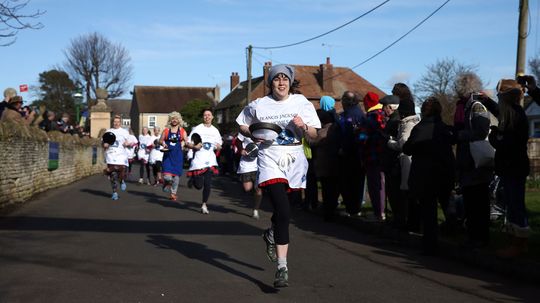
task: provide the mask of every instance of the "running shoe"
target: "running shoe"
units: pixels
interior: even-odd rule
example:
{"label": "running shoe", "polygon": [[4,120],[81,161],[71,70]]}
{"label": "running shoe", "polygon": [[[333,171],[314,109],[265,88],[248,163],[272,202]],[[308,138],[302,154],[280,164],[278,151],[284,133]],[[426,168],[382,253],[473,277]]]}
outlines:
{"label": "running shoe", "polygon": [[253,210],[253,213],[252,218],[257,219],[261,218],[260,217],[258,211],[259,210]]}
{"label": "running shoe", "polygon": [[277,262],[277,258],[276,247],[273,236],[273,232],[272,228],[266,229],[262,236],[266,244],[266,252],[268,259],[272,262]]}
{"label": "running shoe", "polygon": [[138,182],[139,184],[143,184],[144,182],[143,178],[140,178]]}
{"label": "running shoe", "polygon": [[113,193],[111,198],[113,199],[111,200],[118,200],[119,198],[119,196],[117,192],[115,192]]}
{"label": "running shoe", "polygon": [[209,213],[208,209],[206,205],[203,205],[201,208],[201,213],[204,214],[209,214]]}
{"label": "running shoe", "polygon": [[288,287],[289,286],[288,279],[288,269],[285,267],[281,267],[283,268],[278,269],[275,275],[274,286],[276,288],[284,287]]}
{"label": "running shoe", "polygon": [[125,182],[126,181],[122,181],[120,187],[122,191],[126,191],[127,187],[127,186]]}
{"label": "running shoe", "polygon": [[178,200],[177,199],[177,198],[176,194],[172,194],[172,192],[169,198],[169,200],[174,201]]}
{"label": "running shoe", "polygon": [[172,187],[170,183],[166,182],[163,184],[162,191],[166,193],[171,193],[171,187]]}

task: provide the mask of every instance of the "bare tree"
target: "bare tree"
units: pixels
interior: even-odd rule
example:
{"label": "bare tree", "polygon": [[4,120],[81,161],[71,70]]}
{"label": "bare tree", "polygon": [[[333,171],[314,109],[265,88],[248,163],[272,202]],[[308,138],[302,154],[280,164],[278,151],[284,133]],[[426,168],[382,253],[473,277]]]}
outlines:
{"label": "bare tree", "polygon": [[127,50],[119,44],[115,44],[99,33],[91,33],[89,34],[80,36],[72,40],[70,45],[64,52],[66,59],[65,68],[74,80],[83,84],[85,89],[87,101],[94,99],[96,95],[95,93],[97,88],[102,88],[107,90],[111,99],[122,95],[128,90],[128,83],[132,76],[132,70],[131,59]]}
{"label": "bare tree", "polygon": [[414,86],[415,92],[423,98],[430,96],[444,97],[448,99],[454,95],[454,83],[458,75],[468,72],[475,73],[477,68],[473,65],[466,65],[459,63],[453,58],[439,59],[435,64],[427,65],[427,71]]}
{"label": "bare tree", "polygon": [[39,29],[43,28],[43,24],[39,23],[30,23],[23,21],[26,19],[33,19],[37,18],[46,12],[38,10],[32,13],[24,13],[22,12],[26,7],[30,0],[25,1],[15,0],[2,0],[0,3],[0,23],[4,26],[0,26],[0,46],[8,46],[16,42],[16,36],[20,30],[27,29]]}
{"label": "bare tree", "polygon": [[443,118],[446,123],[451,124],[453,123],[453,115],[455,108],[458,94],[457,89],[460,85],[456,85],[456,81],[459,77],[461,75],[469,73],[476,75],[476,71],[477,67],[473,65],[469,65],[461,64],[452,58],[438,59],[436,63],[427,66],[427,71],[414,85],[415,94],[419,96],[421,100],[431,96],[437,97],[440,101],[443,108]]}
{"label": "bare tree", "polygon": [[529,59],[528,63],[531,74],[535,76],[536,79],[540,79],[540,57],[538,54],[534,57]]}

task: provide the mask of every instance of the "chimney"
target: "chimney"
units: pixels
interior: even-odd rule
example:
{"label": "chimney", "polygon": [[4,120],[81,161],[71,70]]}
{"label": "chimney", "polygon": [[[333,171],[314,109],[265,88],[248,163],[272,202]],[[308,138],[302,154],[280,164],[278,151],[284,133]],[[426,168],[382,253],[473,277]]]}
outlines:
{"label": "chimney", "polygon": [[264,87],[263,95],[265,96],[270,93],[270,88],[267,86],[269,74],[269,71],[272,65],[272,63],[270,60],[269,62],[265,62],[264,65],[263,70],[264,82],[263,89]]}
{"label": "chimney", "polygon": [[240,80],[239,76],[237,72],[232,72],[231,76],[230,77],[230,91],[231,91],[239,84]]}
{"label": "chimney", "polygon": [[333,78],[334,75],[333,66],[330,62],[330,57],[326,57],[326,64],[320,64],[320,84],[323,92],[330,96],[334,95]]}

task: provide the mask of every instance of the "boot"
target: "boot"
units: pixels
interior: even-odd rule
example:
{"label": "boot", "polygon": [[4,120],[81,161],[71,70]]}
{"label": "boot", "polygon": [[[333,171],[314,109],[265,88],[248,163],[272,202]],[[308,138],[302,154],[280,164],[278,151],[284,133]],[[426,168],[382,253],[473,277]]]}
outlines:
{"label": "boot", "polygon": [[503,258],[514,258],[528,252],[528,238],[522,238],[513,236],[510,245],[504,248],[497,250],[496,253],[497,256]]}

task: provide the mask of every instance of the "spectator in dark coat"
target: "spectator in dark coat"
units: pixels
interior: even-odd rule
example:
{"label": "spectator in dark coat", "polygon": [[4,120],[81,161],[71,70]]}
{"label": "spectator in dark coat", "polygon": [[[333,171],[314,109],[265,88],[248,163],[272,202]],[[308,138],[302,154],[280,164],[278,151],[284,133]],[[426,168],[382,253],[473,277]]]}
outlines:
{"label": "spectator in dark coat", "polygon": [[454,155],[452,149],[453,140],[450,127],[443,123],[441,117],[441,106],[437,98],[431,97],[424,102],[421,109],[422,119],[412,130],[409,138],[403,146],[403,153],[412,156],[412,160],[409,179],[409,190],[418,197],[420,202],[423,227],[423,249],[425,254],[438,254],[438,235],[437,202],[444,206],[447,202],[454,184]]}
{"label": "spectator in dark coat", "polygon": [[372,92],[368,92],[365,96],[363,101],[366,108],[366,118],[359,132],[359,136],[362,146],[362,157],[366,171],[368,190],[375,217],[381,221],[385,221],[385,178],[383,170],[382,157],[387,145],[387,139],[384,133],[386,122],[385,114],[382,110],[382,106],[379,102],[379,96]]}
{"label": "spectator in dark coat", "polygon": [[340,185],[339,189],[346,207],[346,213],[349,215],[360,215],[360,211],[363,197],[364,190],[365,170],[362,164],[361,157],[360,145],[356,135],[356,130],[363,122],[365,118],[365,114],[358,105],[358,98],[353,92],[347,91],[342,96],[341,100],[344,111],[340,115],[338,123],[340,127],[340,142],[339,159],[340,175],[339,179]]}
{"label": "spectator in dark coat", "polygon": [[401,172],[401,182],[400,186],[402,198],[405,205],[403,211],[406,221],[407,230],[414,232],[420,232],[420,206],[416,197],[410,193],[408,183],[411,161],[411,157],[402,152],[402,147],[408,139],[412,129],[420,120],[416,113],[414,99],[408,86],[403,83],[396,83],[392,90],[392,94],[398,97],[400,101],[398,109],[400,117],[400,124],[398,128],[398,136],[393,140],[389,140],[388,145],[391,149],[401,152],[399,156],[399,161]]}
{"label": "spectator in dark coat", "polygon": [[527,213],[525,206],[525,189],[526,179],[529,173],[529,159],[527,154],[528,134],[529,130],[527,117],[520,103],[523,97],[522,87],[514,80],[502,79],[497,87],[499,103],[499,122],[498,127],[493,126],[489,138],[490,143],[496,148],[495,159],[495,172],[501,179],[504,200],[507,207],[507,229],[513,240],[507,248],[496,251],[500,257],[515,257],[527,251],[527,240],[529,233],[529,227]]}
{"label": "spectator in dark coat", "polygon": [[[388,202],[391,208],[392,214],[392,225],[398,228],[405,227],[406,217],[406,213],[404,212],[406,204],[403,201],[400,188],[401,172],[399,158],[400,152],[390,148],[387,143],[385,144],[382,156],[382,166],[385,177],[385,190]],[[398,137],[398,131],[400,123],[400,115],[398,111],[400,101],[399,97],[392,95],[388,95],[379,100],[383,107],[382,109],[386,117],[386,125],[384,130],[385,140],[387,142]]]}
{"label": "spectator in dark coat", "polygon": [[58,130],[56,121],[55,120],[55,116],[56,118],[55,112],[49,111],[45,111],[43,114],[43,119],[39,124],[39,128],[44,130],[47,132],[55,130]]}
{"label": "spectator in dark coat", "polygon": [[309,140],[314,158],[314,163],[315,175],[321,183],[324,217],[325,221],[332,221],[334,213],[338,203],[339,189],[339,183],[338,178],[340,174],[339,161],[339,150],[340,130],[337,121],[337,116],[334,108],[335,100],[328,96],[322,96],[320,103],[320,109],[317,110],[317,114],[321,123],[322,128],[317,131],[317,138]]}

